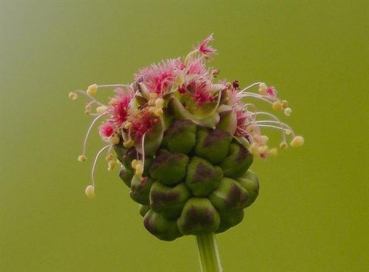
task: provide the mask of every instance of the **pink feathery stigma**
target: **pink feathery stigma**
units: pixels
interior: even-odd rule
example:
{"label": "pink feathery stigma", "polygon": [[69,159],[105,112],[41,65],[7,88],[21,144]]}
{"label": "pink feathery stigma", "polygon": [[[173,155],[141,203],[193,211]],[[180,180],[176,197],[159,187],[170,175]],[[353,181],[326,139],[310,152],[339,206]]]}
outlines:
{"label": "pink feathery stigma", "polygon": [[178,91],[181,95],[182,94],[186,93],[186,88],[183,84],[182,86],[178,87]]}
{"label": "pink feathery stigma", "polygon": [[117,95],[111,100],[111,106],[110,111],[112,115],[111,118],[112,121],[119,129],[127,119],[128,114],[128,110],[129,104],[133,96],[133,92],[130,90],[127,92],[120,88],[119,88],[115,90],[115,91]]}
{"label": "pink feathery stigma", "polygon": [[199,59],[191,59],[186,68],[186,75],[197,75],[205,77],[208,76],[208,72],[205,65],[204,66],[204,62]]}
{"label": "pink feathery stigma", "polygon": [[272,98],[276,98],[277,97],[277,93],[276,89],[272,86],[270,88],[269,86],[266,90],[266,95]]}
{"label": "pink feathery stigma", "polygon": [[138,142],[140,142],[142,137],[145,133],[150,132],[152,128],[160,122],[160,120],[149,111],[148,108],[144,108],[139,114],[138,116],[137,116],[131,121],[132,125],[132,132],[134,136],[134,139]]}
{"label": "pink feathery stigma", "polygon": [[245,121],[247,118],[247,116],[243,110],[236,110],[237,122],[237,129],[235,134],[238,136],[243,136],[246,134],[245,127],[246,129]]}
{"label": "pink feathery stigma", "polygon": [[209,42],[213,41],[213,34],[212,34],[208,37],[198,45],[196,49],[200,51],[202,54],[207,55],[211,55],[215,53],[216,53],[216,51],[213,47],[209,46],[208,45]]}
{"label": "pink feathery stigma", "polygon": [[112,123],[111,122],[107,122],[103,124],[99,127],[99,133],[101,137],[107,137],[105,138],[111,137],[114,133],[114,127]]}
{"label": "pink feathery stigma", "polygon": [[189,89],[191,90],[193,99],[199,104],[197,105],[202,105],[203,103],[212,102],[214,101],[214,97],[213,96],[209,91],[207,82],[200,82],[199,84],[196,82],[191,82],[188,86]]}
{"label": "pink feathery stigma", "polygon": [[152,65],[148,67],[141,69],[135,76],[135,80],[138,82],[142,82],[148,88],[150,92],[159,94],[161,95],[169,86],[175,82],[177,75],[178,71],[183,70],[183,64],[180,59],[173,59],[171,60],[163,61],[163,63],[158,65]]}

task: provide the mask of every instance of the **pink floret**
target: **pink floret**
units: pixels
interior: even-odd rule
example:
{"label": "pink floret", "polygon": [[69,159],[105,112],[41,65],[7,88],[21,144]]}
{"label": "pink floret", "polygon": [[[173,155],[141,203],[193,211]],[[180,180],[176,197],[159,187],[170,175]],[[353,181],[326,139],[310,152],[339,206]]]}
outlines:
{"label": "pink floret", "polygon": [[207,55],[211,55],[215,53],[216,53],[216,51],[213,47],[209,46],[208,45],[209,42],[213,41],[213,34],[212,34],[208,37],[197,46],[197,50],[199,50],[202,54]]}
{"label": "pink floret", "polygon": [[110,111],[112,115],[110,119],[118,128],[122,126],[125,121],[127,120],[128,114],[129,105],[132,99],[134,94],[132,89],[128,87],[126,91],[122,90],[124,89],[119,88],[115,90],[116,94],[118,94],[114,97],[111,103]]}
{"label": "pink floret", "polygon": [[180,70],[184,68],[183,64],[180,59],[173,59],[171,60],[163,61],[163,63],[157,65],[155,64],[140,70],[135,76],[136,82],[141,82],[148,88],[150,92],[155,93],[162,95],[176,80],[178,74]]}
{"label": "pink floret", "polygon": [[101,137],[106,138],[111,137],[114,133],[114,127],[112,123],[111,122],[107,122],[103,124],[99,127],[99,133]]}

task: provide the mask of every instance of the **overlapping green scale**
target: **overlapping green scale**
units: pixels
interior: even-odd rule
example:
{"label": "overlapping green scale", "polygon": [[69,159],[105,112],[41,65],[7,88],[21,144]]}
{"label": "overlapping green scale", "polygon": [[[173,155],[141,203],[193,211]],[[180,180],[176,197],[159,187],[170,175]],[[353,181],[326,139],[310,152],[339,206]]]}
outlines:
{"label": "overlapping green scale", "polygon": [[195,124],[189,120],[175,120],[165,132],[160,146],[154,156],[149,156],[145,158],[143,178],[137,177],[132,166],[132,161],[138,157],[134,148],[126,149],[118,145],[114,148],[122,164],[120,177],[131,190],[130,195],[133,200],[140,204],[140,213],[143,217],[145,228],[152,234],[162,240],[170,241],[185,235],[196,235],[223,232],[240,223],[244,217],[244,209],[252,204],[258,195],[259,189],[258,177],[249,168],[252,163],[253,158],[247,149],[237,141],[225,130],[205,128]]}

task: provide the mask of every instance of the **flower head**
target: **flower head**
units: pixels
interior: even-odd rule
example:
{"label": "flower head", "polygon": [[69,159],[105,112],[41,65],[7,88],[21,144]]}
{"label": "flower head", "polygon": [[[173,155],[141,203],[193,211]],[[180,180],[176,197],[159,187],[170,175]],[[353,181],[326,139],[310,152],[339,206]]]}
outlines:
{"label": "flower head", "polygon": [[[263,102],[273,110],[283,112],[287,117],[293,113],[286,100],[280,99],[275,88],[259,81],[241,89],[239,81],[216,80],[220,70],[207,67],[207,60],[217,51],[208,44],[214,39],[211,34],[184,58],[171,59],[139,70],[131,84],[90,85],[86,91],[69,92],[69,98],[75,101],[80,93],[87,97],[85,113],[95,117],[87,131],[79,161],[87,161],[86,150],[87,140],[95,124],[99,122],[98,133],[106,145],[98,151],[93,162],[91,177],[92,184],[87,187],[86,194],[90,197],[95,197],[94,172],[99,156],[105,151],[109,170],[113,170],[118,161],[121,165],[120,176],[131,191],[130,195],[133,200],[143,205],[141,211],[146,229],[162,240],[172,240],[186,234],[198,234],[210,232],[222,232],[242,221],[244,208],[248,207],[258,195],[258,178],[249,169],[254,157],[264,158],[277,154],[277,147],[273,147],[264,131],[271,129],[280,132],[281,138],[279,148],[285,150],[289,138],[291,147],[298,147],[304,144],[303,137],[295,134],[292,128],[271,112],[259,110],[254,101]],[[114,89],[115,94],[106,104],[99,101],[93,96],[101,89]],[[205,215],[209,217],[207,222],[201,219]],[[113,149],[117,155],[114,160]]]}

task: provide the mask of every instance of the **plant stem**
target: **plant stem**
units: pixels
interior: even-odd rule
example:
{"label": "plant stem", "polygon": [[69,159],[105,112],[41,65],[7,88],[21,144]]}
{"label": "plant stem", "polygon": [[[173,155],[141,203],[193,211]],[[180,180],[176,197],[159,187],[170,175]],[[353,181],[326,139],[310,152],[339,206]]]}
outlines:
{"label": "plant stem", "polygon": [[218,250],[215,239],[215,236],[212,232],[211,234],[207,234],[199,235],[196,236],[199,252],[200,261],[201,267],[201,271],[204,272],[222,272],[222,269],[220,260]]}

